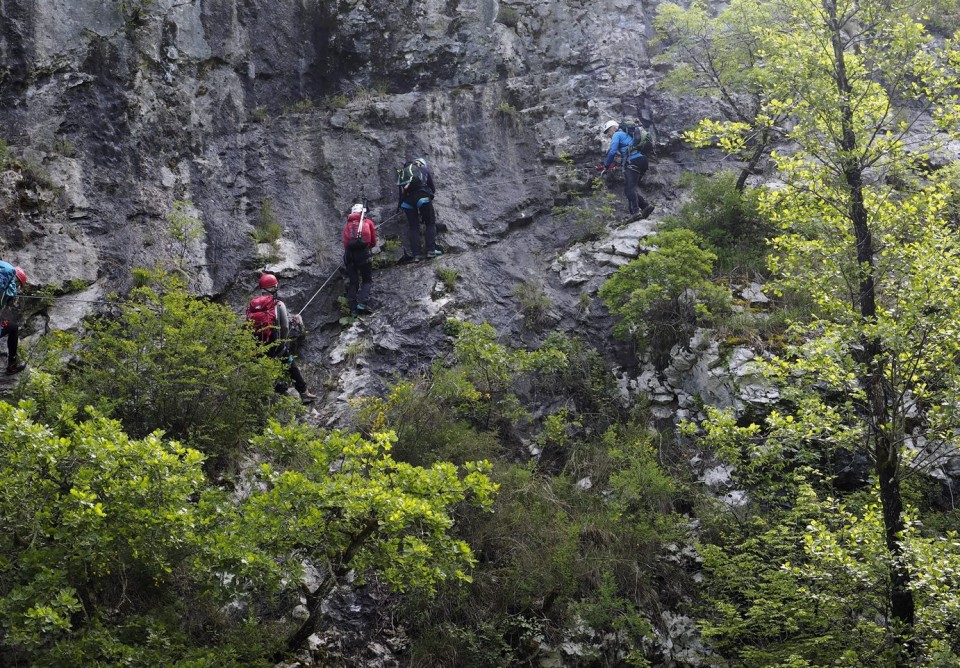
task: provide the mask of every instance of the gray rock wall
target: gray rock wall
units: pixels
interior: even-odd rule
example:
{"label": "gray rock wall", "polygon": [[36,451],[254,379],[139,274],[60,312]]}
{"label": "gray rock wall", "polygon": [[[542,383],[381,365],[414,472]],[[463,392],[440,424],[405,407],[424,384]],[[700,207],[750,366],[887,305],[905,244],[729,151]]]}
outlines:
{"label": "gray rock wall", "polygon": [[[479,0],[418,2],[203,0],[0,0],[0,137],[46,186],[8,184],[0,193],[0,255],[25,266],[35,284],[93,283],[90,295],[126,290],[131,284],[130,269],[166,261],[175,253],[166,218],[176,200],[190,200],[205,229],[204,239],[186,249],[194,289],[228,300],[240,310],[264,267],[281,274],[285,299],[296,312],[337,268],[341,222],[355,197],[368,197],[383,237],[399,238],[403,225],[395,213],[395,169],[406,159],[424,156],[434,169],[439,192],[435,203],[449,253],[437,263],[460,272],[459,287],[439,300],[433,266],[393,267],[377,272],[374,298],[383,308],[361,331],[372,341],[368,378],[430,362],[448,343],[439,326],[447,316],[489,321],[511,336],[531,343],[537,335],[525,326],[513,291],[519,283],[535,282],[551,300],[551,325],[602,336],[607,324],[596,307],[583,317],[580,292],[594,293],[600,281],[570,281],[556,259],[571,248],[579,231],[551,213],[566,191],[584,189],[603,153],[599,126],[605,118],[641,113],[656,121],[663,150],[645,180],[660,213],[668,210],[683,153],[670,139],[696,115],[696,109],[655,92],[648,45],[653,6],[621,0],[539,2]],[[336,277],[303,314],[313,331],[303,350],[307,374],[316,384],[329,374],[341,379],[345,362],[329,355],[343,339],[335,299],[344,286]],[[284,231],[276,246],[254,244],[251,236],[267,208]],[[610,257],[627,257],[639,247],[620,231],[597,247],[621,248]],[[77,304],[54,306],[47,323],[76,323]],[[605,274],[616,265],[600,258]],[[580,263],[596,261],[583,252]]]}

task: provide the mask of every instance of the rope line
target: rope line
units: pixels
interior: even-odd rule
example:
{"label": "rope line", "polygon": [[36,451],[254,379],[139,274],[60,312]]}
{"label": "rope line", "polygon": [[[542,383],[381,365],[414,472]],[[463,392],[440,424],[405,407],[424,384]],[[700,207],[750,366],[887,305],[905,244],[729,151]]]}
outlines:
{"label": "rope line", "polygon": [[300,316],[303,312],[312,302],[333,278],[338,274],[340,269],[339,265],[334,271],[315,292],[312,296],[302,308],[298,311],[296,315]]}

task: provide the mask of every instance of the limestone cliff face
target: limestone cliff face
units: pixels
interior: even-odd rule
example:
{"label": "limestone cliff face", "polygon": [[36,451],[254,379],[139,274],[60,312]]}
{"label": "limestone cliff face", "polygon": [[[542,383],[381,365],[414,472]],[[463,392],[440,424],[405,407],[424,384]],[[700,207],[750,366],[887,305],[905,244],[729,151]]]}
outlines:
{"label": "limestone cliff face", "polygon": [[[377,273],[373,298],[384,308],[364,325],[342,333],[334,300],[343,288],[337,277],[303,314],[313,331],[303,353],[319,378],[323,365],[341,376],[336,348],[357,335],[372,338],[372,355],[385,372],[427,360],[442,350],[443,334],[437,324],[449,316],[488,320],[521,338],[527,336],[513,292],[519,282],[532,282],[545,289],[555,326],[586,331],[598,324],[583,313],[580,292],[592,293],[604,275],[637,251],[636,234],[625,252],[622,237],[572,251],[578,230],[551,213],[565,192],[585,186],[602,154],[599,126],[605,118],[635,113],[657,123],[660,156],[645,180],[660,213],[666,209],[683,150],[669,139],[692,118],[693,110],[656,92],[648,45],[654,6],[620,0],[370,2],[349,0],[0,0],[0,136],[26,169],[7,171],[0,185],[1,255],[25,266],[36,283],[60,286],[80,280],[91,285],[81,296],[89,299],[130,286],[130,268],[162,262],[185,252],[195,289],[242,305],[264,266],[282,275],[284,299],[297,311],[340,263],[340,224],[355,197],[368,197],[383,237],[399,238],[402,227],[396,214],[395,168],[418,155],[431,162],[439,189],[436,205],[448,254],[438,262],[461,273],[456,291],[442,295],[430,265],[385,268]],[[190,201],[206,232],[185,248],[176,248],[166,217],[177,200]],[[64,301],[47,313],[49,327],[72,325],[86,307]],[[273,245],[255,245],[251,234],[266,220],[280,223],[283,236]]]}

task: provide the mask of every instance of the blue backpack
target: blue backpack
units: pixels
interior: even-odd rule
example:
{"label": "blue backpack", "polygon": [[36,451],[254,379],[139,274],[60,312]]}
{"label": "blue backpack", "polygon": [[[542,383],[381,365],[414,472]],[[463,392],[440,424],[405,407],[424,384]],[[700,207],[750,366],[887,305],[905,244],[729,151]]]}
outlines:
{"label": "blue backpack", "polygon": [[0,261],[0,290],[3,290],[0,294],[0,308],[6,306],[17,294],[16,271],[14,266],[4,261]]}

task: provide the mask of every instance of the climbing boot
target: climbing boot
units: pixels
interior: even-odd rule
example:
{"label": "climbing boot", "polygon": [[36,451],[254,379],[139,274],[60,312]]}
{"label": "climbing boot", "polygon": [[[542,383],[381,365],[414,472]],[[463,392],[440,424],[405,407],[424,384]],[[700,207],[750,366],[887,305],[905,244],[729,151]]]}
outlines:
{"label": "climbing boot", "polygon": [[308,391],[304,391],[304,392],[300,394],[301,403],[305,405],[313,403],[318,397],[312,393]]}
{"label": "climbing boot", "polygon": [[649,217],[655,209],[655,205],[649,204],[645,207],[644,207],[640,214],[640,219],[645,219]]}
{"label": "climbing boot", "polygon": [[10,375],[19,373],[25,369],[26,363],[22,361],[12,360],[8,365],[6,369],[6,373]]}

